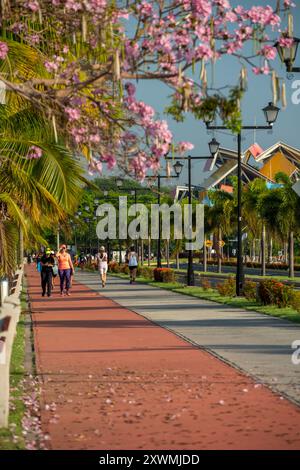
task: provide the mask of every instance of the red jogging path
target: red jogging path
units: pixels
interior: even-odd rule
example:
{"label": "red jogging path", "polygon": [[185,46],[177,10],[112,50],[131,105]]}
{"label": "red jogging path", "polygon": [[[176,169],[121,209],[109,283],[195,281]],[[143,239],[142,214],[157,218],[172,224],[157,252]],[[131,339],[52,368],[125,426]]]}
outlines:
{"label": "red jogging path", "polygon": [[50,435],[50,449],[144,449],[148,450],[161,449],[300,449],[300,412],[299,408],[208,353],[197,348],[173,334],[80,284],[74,281],[71,297],[60,298],[57,286],[51,298],[42,298],[38,273],[30,265],[26,270],[33,322],[37,371],[42,379],[42,430]]}

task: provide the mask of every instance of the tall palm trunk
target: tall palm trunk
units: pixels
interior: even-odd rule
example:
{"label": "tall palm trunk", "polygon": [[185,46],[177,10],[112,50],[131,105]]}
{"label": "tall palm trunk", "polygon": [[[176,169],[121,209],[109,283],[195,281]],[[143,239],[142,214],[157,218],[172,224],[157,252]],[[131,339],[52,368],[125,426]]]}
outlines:
{"label": "tall palm trunk", "polygon": [[285,240],[284,245],[284,260],[285,264],[288,264],[288,250],[289,252],[288,248],[288,244]]}
{"label": "tall palm trunk", "polygon": [[179,251],[177,251],[176,254],[176,267],[178,271],[180,268],[180,264]]}
{"label": "tall palm trunk", "polygon": [[207,272],[207,254],[206,241],[206,237],[204,238],[203,253],[203,271],[206,272]]}
{"label": "tall palm trunk", "polygon": [[169,248],[169,241],[167,238],[166,243],[166,257],[167,265],[168,269],[170,267],[170,263]]}
{"label": "tall palm trunk", "polygon": [[218,229],[218,247],[217,251],[218,259],[218,273],[221,273],[222,271],[222,249],[220,245],[220,241],[222,240],[222,231],[220,227]]}
{"label": "tall palm trunk", "polygon": [[266,275],[266,230],[265,225],[264,223],[262,228],[261,245],[261,275],[264,276]]}
{"label": "tall palm trunk", "polygon": [[254,263],[256,260],[256,248],[255,237],[252,242],[252,259]]}
{"label": "tall palm trunk", "polygon": [[144,263],[144,241],[142,238],[141,243],[141,264],[143,267]]}
{"label": "tall palm trunk", "polygon": [[294,234],[292,230],[289,235],[289,277],[294,277]]}
{"label": "tall palm trunk", "polygon": [[270,264],[272,262],[273,252],[273,240],[271,236],[269,243],[269,256],[268,258]]}
{"label": "tall palm trunk", "polygon": [[151,258],[151,238],[149,235],[148,240],[148,266],[150,266]]}
{"label": "tall palm trunk", "polygon": [[24,257],[24,241],[23,230],[21,226],[19,228],[19,245],[18,262],[19,266],[22,266]]}

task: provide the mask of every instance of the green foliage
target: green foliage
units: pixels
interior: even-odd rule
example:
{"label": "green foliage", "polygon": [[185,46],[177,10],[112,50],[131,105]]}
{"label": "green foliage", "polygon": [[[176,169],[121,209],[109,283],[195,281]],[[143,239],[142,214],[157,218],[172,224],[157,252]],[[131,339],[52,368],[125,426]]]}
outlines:
{"label": "green foliage", "polygon": [[290,305],[293,297],[293,289],[292,287],[272,279],[267,279],[260,282],[258,288],[258,293],[259,299],[263,305],[276,305],[280,308]]}
{"label": "green foliage", "polygon": [[164,282],[166,283],[171,282],[175,282],[175,273],[173,269],[169,268],[155,268],[153,272],[154,274],[154,280],[157,282]]}
{"label": "green foliage", "polygon": [[212,121],[219,115],[225,126],[234,133],[240,132],[242,124],[242,120],[240,108],[240,102],[243,96],[243,92],[239,87],[235,87],[230,90],[228,97],[217,94],[208,97],[203,100],[200,105],[191,109],[192,112],[197,119],[205,120],[203,118],[209,117]]}
{"label": "green foliage", "polygon": [[165,114],[169,115],[177,122],[184,122],[185,117],[181,106],[176,98],[172,97],[171,104],[165,108],[164,113],[165,111]]}
{"label": "green foliage", "polygon": [[290,306],[296,310],[296,311],[300,313],[300,292],[298,291],[293,291],[293,293],[290,300]]}
{"label": "green foliage", "polygon": [[209,279],[203,278],[201,280],[201,286],[205,292],[206,291],[207,291],[211,289],[212,285],[211,286],[211,281],[207,280]]}
{"label": "green foliage", "polygon": [[235,278],[232,276],[231,276],[222,283],[218,283],[217,285],[217,289],[220,295],[227,297],[234,297],[236,293],[236,285]]}
{"label": "green foliage", "polygon": [[257,286],[256,282],[250,281],[246,281],[243,288],[243,295],[249,300],[255,300],[257,296]]}
{"label": "green foliage", "polygon": [[139,266],[137,271],[137,275],[143,277],[147,279],[149,279],[153,280],[154,278],[154,269],[150,267],[144,266]]}

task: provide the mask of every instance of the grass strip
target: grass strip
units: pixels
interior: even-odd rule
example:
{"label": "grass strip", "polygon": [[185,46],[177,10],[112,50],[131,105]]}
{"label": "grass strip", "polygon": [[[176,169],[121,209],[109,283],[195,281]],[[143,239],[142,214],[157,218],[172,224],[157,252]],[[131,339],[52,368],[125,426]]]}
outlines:
{"label": "grass strip", "polygon": [[[22,398],[23,390],[21,384],[25,376],[24,360],[25,358],[25,319],[24,315],[21,315],[16,330],[16,334],[13,345],[11,357],[10,374],[10,401],[9,428],[0,428],[0,450],[21,450],[25,449],[25,444],[24,437],[22,433],[22,420],[24,415],[25,407]],[[21,294],[21,311],[25,311],[27,307],[25,291],[23,287]]]}
{"label": "grass strip", "polygon": [[[274,305],[262,305],[253,300],[248,300],[244,297],[226,297],[219,294],[217,290],[211,289],[205,290],[201,287],[194,286],[196,287],[187,286],[181,283],[176,282],[174,283],[169,283],[155,282],[152,280],[141,277],[136,279],[137,282],[151,285],[151,286],[168,290],[178,293],[227,305],[234,307],[256,312],[287,320],[296,323],[300,323],[300,313],[295,310],[291,307],[287,307],[279,308]],[[110,275],[125,279],[129,279],[128,275],[120,273],[110,273]]]}

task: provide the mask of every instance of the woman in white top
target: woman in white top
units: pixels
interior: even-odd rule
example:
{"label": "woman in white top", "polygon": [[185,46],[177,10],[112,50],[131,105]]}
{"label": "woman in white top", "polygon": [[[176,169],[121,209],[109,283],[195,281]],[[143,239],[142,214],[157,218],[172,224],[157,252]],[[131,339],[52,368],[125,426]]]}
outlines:
{"label": "woman in white top", "polygon": [[101,246],[98,255],[97,253],[97,258],[98,268],[99,270],[102,283],[102,287],[104,288],[106,284],[106,280],[108,265],[108,256],[105,250],[105,246]]}
{"label": "woman in white top", "polygon": [[135,251],[135,247],[133,246],[131,246],[130,251],[128,255],[128,264],[130,272],[130,284],[133,284],[135,281],[137,272],[138,262],[138,256],[136,252]]}

